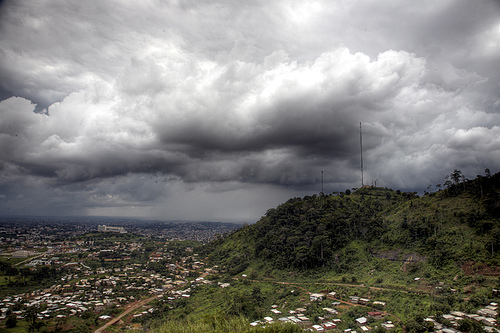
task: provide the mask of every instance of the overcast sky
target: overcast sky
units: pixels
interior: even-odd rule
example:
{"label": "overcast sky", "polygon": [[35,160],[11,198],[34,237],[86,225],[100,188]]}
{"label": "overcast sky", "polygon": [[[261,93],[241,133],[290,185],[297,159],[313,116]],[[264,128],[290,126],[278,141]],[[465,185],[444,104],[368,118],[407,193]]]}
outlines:
{"label": "overcast sky", "polygon": [[411,1],[389,0],[262,1],[90,0],[13,0],[0,3],[0,215],[24,214],[45,215],[96,215],[135,216],[170,219],[256,222],[267,210],[293,197],[321,192],[321,170],[326,194],[361,186],[359,124],[363,126],[364,183],[419,193],[439,183],[456,168],[472,179],[489,167],[492,173],[500,172],[500,1],[443,0]]}

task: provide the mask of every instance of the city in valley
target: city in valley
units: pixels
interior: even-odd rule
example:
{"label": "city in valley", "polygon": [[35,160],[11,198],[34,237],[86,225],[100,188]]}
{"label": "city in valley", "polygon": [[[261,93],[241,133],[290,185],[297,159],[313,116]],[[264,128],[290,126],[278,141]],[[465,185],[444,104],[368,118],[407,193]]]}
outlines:
{"label": "city in valley", "polygon": [[29,330],[45,329],[51,331],[81,328],[81,331],[89,331],[111,323],[120,316],[118,325],[129,328],[138,327],[146,320],[154,318],[155,313],[173,306],[178,299],[189,297],[191,289],[197,284],[212,283],[202,278],[218,268],[205,267],[204,260],[193,249],[242,226],[234,223],[202,222],[174,222],[87,218],[15,218],[0,220],[0,286],[0,323],[8,327],[24,327]]}
{"label": "city in valley", "polygon": [[[147,330],[171,314],[175,320],[196,312],[202,316],[211,313],[210,301],[217,303],[229,316],[250,310],[253,319],[245,325],[261,327],[274,323],[287,323],[311,331],[335,331],[349,333],[375,331],[389,331],[400,332],[402,320],[401,315],[412,301],[417,307],[426,299],[455,300],[458,291],[445,283],[436,281],[433,286],[424,278],[414,278],[410,289],[404,293],[393,287],[368,287],[354,277],[348,280],[344,276],[341,282],[313,283],[296,272],[280,273],[264,268],[260,274],[250,269],[247,273],[232,274],[231,267],[220,267],[209,263],[205,245],[214,240],[222,241],[224,237],[242,226],[237,224],[214,222],[174,222],[95,218],[18,218],[0,219],[0,331],[44,331],[103,332],[137,330]],[[435,317],[422,317],[421,329],[436,332],[453,333],[463,329],[465,322],[481,324],[485,332],[497,333],[498,289],[488,290],[494,297],[494,301],[475,298],[476,308],[465,307],[459,301],[442,308],[448,310]],[[413,322],[406,321],[407,328]]]}

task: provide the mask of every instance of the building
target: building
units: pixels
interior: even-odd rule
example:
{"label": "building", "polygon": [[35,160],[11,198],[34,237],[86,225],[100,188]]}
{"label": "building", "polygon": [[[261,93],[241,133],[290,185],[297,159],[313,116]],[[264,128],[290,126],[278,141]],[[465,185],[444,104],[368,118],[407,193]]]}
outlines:
{"label": "building", "polygon": [[384,317],[386,313],[378,311],[374,311],[372,312],[368,312],[368,316],[369,316],[376,319],[380,319]]}
{"label": "building", "polygon": [[35,253],[31,251],[21,250],[19,251],[18,251],[11,253],[12,258],[27,258],[34,255]]}
{"label": "building", "polygon": [[325,296],[324,294],[318,293],[313,293],[311,294],[310,295],[310,301],[322,301]]}
{"label": "building", "polygon": [[356,319],[355,318],[356,323],[361,326],[367,324],[368,321],[366,317],[361,317]]}
{"label": "building", "polygon": [[124,227],[116,227],[103,225],[99,225],[97,230],[100,232],[106,232],[123,233],[127,233],[127,232]]}

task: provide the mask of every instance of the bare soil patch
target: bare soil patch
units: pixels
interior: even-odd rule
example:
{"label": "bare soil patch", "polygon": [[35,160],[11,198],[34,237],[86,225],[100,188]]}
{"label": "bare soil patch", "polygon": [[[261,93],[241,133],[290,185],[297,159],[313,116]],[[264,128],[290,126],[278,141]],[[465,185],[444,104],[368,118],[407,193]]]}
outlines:
{"label": "bare soil patch", "polygon": [[495,277],[500,276],[500,266],[490,266],[486,264],[482,263],[478,263],[473,261],[469,261],[463,264],[462,264],[461,268],[463,271],[465,275],[470,276],[474,275],[493,276]]}

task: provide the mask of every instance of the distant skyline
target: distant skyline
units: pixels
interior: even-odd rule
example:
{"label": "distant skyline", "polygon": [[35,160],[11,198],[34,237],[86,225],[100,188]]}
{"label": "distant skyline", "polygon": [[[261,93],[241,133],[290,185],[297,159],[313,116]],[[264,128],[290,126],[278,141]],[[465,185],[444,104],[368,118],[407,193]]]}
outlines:
{"label": "distant skyline", "polygon": [[0,2],[0,215],[73,215],[125,216],[177,220],[256,222],[267,210],[293,197],[320,193],[331,193],[361,186],[359,124],[363,125],[363,169],[364,183],[419,193],[439,183],[456,168],[472,179],[489,167],[492,173],[500,172],[500,5],[498,1],[441,0],[412,2],[360,0],[348,1],[187,1],[165,0],[125,1],[9,0]]}

